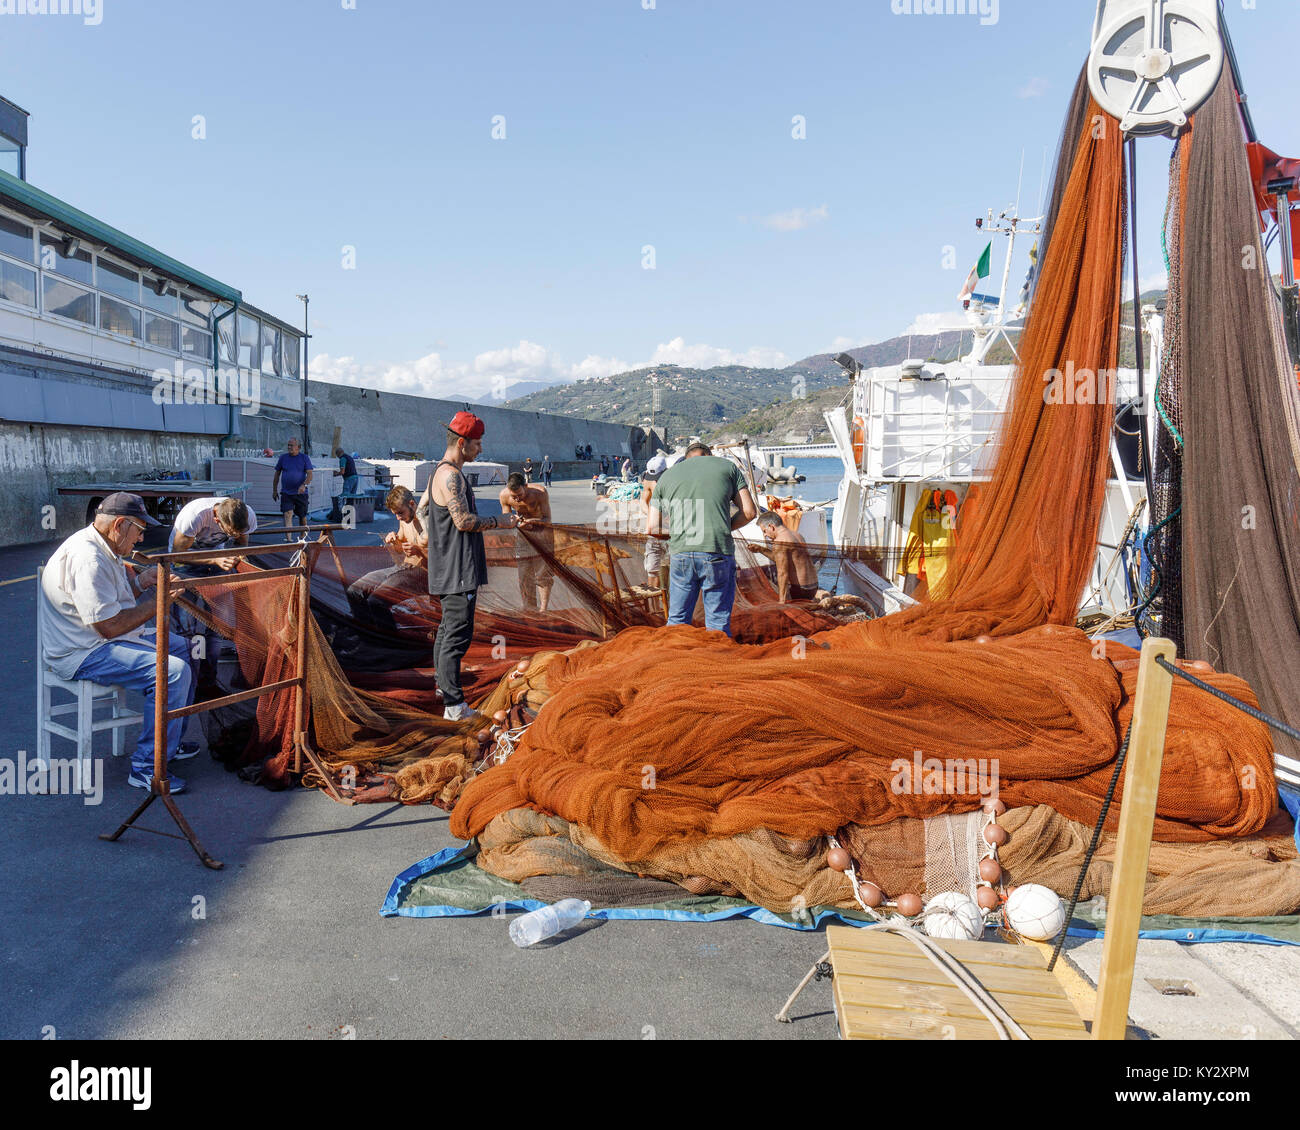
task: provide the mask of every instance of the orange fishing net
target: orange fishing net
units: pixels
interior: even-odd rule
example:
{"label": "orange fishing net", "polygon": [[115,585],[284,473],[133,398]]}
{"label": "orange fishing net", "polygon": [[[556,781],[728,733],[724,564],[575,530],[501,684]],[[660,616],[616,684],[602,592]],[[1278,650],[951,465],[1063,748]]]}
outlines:
{"label": "orange fishing net", "polygon": [[[951,560],[948,596],[897,615],[868,621],[855,608],[776,603],[770,572],[747,557],[738,592],[735,640],[694,627],[663,627],[662,598],[647,588],[643,536],[566,526],[544,536],[488,536],[489,574],[466,667],[466,687],[481,712],[508,710],[517,740],[504,763],[494,764],[475,727],[442,722],[427,657],[438,604],[401,576],[358,585],[390,563],[384,550],[326,550],[312,580],[317,625],[308,625],[310,736],[332,775],[358,771],[357,799],[387,797],[452,807],[451,831],[464,838],[497,835],[504,849],[484,862],[505,869],[512,837],[534,838],[532,812],[553,838],[562,824],[607,867],[669,879],[691,889],[765,890],[761,844],[820,844],[831,833],[869,839],[904,821],[975,810],[981,794],[927,786],[927,765],[966,761],[995,772],[1008,805],[1050,807],[1063,821],[1095,822],[1132,709],[1137,653],[1094,644],[1071,624],[1095,552],[1113,405],[1096,391],[1116,365],[1124,222],[1119,125],[1078,95],[1054,188],[1051,234],[1022,348],[1014,395],[989,482]],[[1263,725],[1178,680],[1174,685],[1155,833],[1157,841],[1190,844],[1260,832],[1276,808],[1270,736]],[[240,649],[249,682],[283,677],[292,611],[270,594],[229,630],[261,642]],[[287,778],[287,695],[263,699],[244,759],[273,754],[264,772],[273,781]],[[690,862],[712,845],[759,846],[717,855],[738,873],[703,879]],[[1241,678],[1200,670],[1202,677],[1248,703],[1255,698]],[[547,613],[526,610],[539,594],[538,567],[549,581]],[[388,610],[356,603],[363,589]]]}
{"label": "orange fishing net", "polygon": [[[542,673],[550,700],[507,763],[468,784],[453,813],[452,832],[466,838],[478,835],[500,814],[522,807],[552,813],[589,831],[624,861],[644,860],[672,845],[763,830],[802,840],[841,828],[977,808],[979,796],[931,792],[897,775],[918,749],[923,759],[984,759],[996,764],[1008,804],[1047,804],[1072,820],[1095,821],[1127,720],[1135,681],[1131,651],[1099,652],[1072,623],[1096,546],[1113,409],[1110,396],[1097,396],[1098,376],[1116,369],[1124,226],[1122,149],[1118,125],[1090,104],[1076,142],[1058,169],[1058,208],[1032,312],[1024,334],[1014,394],[992,478],[950,564],[950,595],[895,616],[820,633],[798,647],[787,641],[749,647],[690,629],[626,632],[600,648],[552,658]],[[1156,832],[1159,839],[1191,841],[1252,833],[1262,827],[1276,806],[1267,729],[1191,688],[1175,687]],[[1241,679],[1213,676],[1231,694],[1253,701]]]}

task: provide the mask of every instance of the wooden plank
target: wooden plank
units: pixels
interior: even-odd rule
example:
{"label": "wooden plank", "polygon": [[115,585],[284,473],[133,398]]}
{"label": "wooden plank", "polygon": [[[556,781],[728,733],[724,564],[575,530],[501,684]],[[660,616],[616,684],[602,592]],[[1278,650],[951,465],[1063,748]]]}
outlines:
{"label": "wooden plank", "polygon": [[1125,779],[1115,866],[1111,884],[1092,1038],[1100,1040],[1123,1040],[1125,1035],[1135,962],[1173,678],[1154,661],[1159,655],[1172,662],[1177,654],[1174,644],[1168,640],[1148,638],[1142,646],[1128,756],[1124,771]]}
{"label": "wooden plank", "polygon": [[[942,940],[944,951],[964,962],[989,963],[1000,965],[1016,965],[1027,968],[1046,969],[1045,960],[1033,950],[1026,947],[979,941]],[[838,926],[827,926],[827,941],[833,953],[837,951],[871,953],[910,953],[922,957],[918,948],[905,939],[885,931]]]}
{"label": "wooden plank", "polygon": [[[875,960],[862,955],[836,954],[835,970],[837,974],[872,977],[889,977],[897,980],[922,984],[951,984],[951,980],[931,962],[923,958],[919,962],[896,959]],[[1064,993],[1064,988],[1054,976],[1045,982],[1041,975],[1044,970],[1034,970],[1016,966],[979,965],[963,962],[977,980],[992,992],[1018,993],[1057,999]]]}
{"label": "wooden plank", "polygon": [[[837,1010],[844,1038],[997,1039],[997,1029],[957,985],[908,939],[885,931],[830,927],[828,931]],[[1044,956],[1032,948],[994,943],[940,940],[939,947],[958,960],[1032,1039],[1087,1038],[1087,1030],[1059,980],[1046,969]]]}
{"label": "wooden plank", "polygon": [[[874,1009],[933,1012],[951,1016],[982,1017],[983,1013],[955,984],[937,985],[846,975],[842,991],[845,1002]],[[994,991],[985,985],[1006,1011],[1019,1023],[1082,1028],[1082,1022],[1062,992],[1057,998]],[[1045,980],[1055,982],[1049,973]],[[836,979],[842,975],[836,970]]]}
{"label": "wooden plank", "polygon": [[[837,1002],[844,1039],[981,1040],[999,1040],[998,1035],[992,1024],[981,1016],[978,1022],[967,1019],[899,1012],[893,1013],[872,1012],[852,1005]],[[1029,1025],[1024,1031],[1034,1040],[1086,1040],[1089,1034],[1081,1027],[1077,1030],[1043,1028]]]}

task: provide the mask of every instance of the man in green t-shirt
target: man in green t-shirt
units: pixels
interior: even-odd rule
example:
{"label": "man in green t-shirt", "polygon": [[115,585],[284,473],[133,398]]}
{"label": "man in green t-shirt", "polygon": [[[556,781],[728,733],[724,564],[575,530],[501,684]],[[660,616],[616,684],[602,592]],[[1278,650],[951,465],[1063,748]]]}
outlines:
{"label": "man in green t-shirt", "polygon": [[[663,474],[649,504],[649,536],[669,540],[670,559],[668,624],[690,624],[698,597],[703,593],[706,628],[731,634],[731,614],[735,596],[736,570],[732,532],[756,518],[755,504],[738,467],[728,460],[713,455],[708,445],[697,442],[688,447],[685,458]],[[732,516],[732,505],[739,510]]]}

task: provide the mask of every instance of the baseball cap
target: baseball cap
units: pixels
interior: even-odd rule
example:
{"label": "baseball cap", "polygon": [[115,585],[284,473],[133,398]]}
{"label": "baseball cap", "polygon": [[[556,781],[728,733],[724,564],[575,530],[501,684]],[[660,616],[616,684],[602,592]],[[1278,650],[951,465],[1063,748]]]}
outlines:
{"label": "baseball cap", "polygon": [[127,516],[142,522],[147,526],[159,526],[159,522],[150,516],[141,497],[127,492],[116,492],[103,499],[96,512],[108,516]]}
{"label": "baseball cap", "polygon": [[449,430],[465,439],[477,439],[483,436],[485,429],[484,423],[478,416],[466,411],[460,411],[452,419],[448,426]]}

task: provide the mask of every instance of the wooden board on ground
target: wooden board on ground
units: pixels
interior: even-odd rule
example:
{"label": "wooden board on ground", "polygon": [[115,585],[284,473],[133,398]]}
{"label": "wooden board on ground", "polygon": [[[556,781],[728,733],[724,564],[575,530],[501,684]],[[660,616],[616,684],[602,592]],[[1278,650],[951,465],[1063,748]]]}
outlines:
{"label": "wooden board on ground", "polygon": [[[826,931],[834,974],[834,994],[842,1037],[849,1039],[998,1039],[997,1031],[975,1004],[910,940],[884,931],[832,926]],[[963,964],[1033,1040],[1088,1039],[1088,1032],[1058,979],[1047,968],[1043,956],[1034,948],[993,943],[939,940],[937,944]]]}

